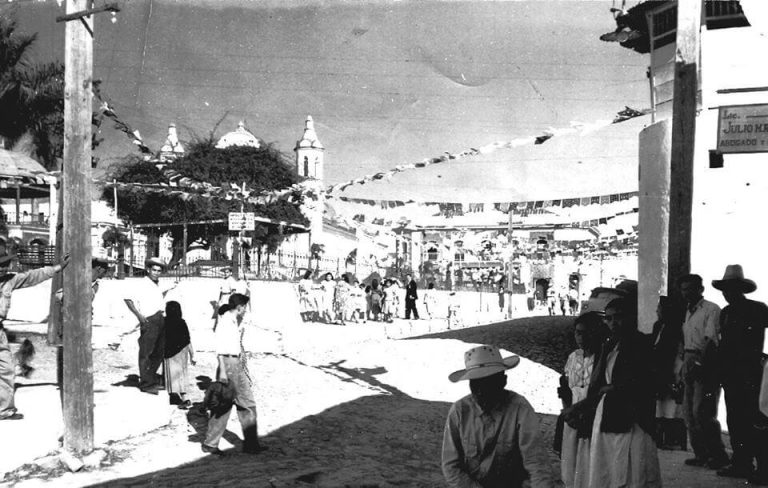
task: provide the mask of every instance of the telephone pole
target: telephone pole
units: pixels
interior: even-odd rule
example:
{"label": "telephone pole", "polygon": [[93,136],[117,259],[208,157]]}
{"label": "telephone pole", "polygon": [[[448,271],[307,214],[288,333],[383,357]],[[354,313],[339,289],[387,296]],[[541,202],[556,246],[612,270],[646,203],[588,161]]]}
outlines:
{"label": "telephone pole", "polygon": [[63,206],[63,224],[65,252],[70,255],[70,263],[63,275],[63,289],[64,295],[62,315],[63,335],[63,379],[64,448],[71,452],[81,454],[91,451],[94,445],[93,396],[93,374],[91,312],[92,299],[91,292],[91,148],[93,37],[93,13],[118,10],[114,3],[92,8],[90,0],[67,0],[66,14],[56,18],[57,22],[66,22],[65,37],[64,139],[62,196],[66,194]]}
{"label": "telephone pole", "polygon": [[672,123],[668,254],[668,264],[667,289],[669,293],[676,289],[676,282],[682,276],[690,272],[694,163],[694,155],[697,103],[698,79],[698,65],[700,53],[700,32],[702,21],[702,8],[703,0],[679,0],[677,7],[676,58]]}

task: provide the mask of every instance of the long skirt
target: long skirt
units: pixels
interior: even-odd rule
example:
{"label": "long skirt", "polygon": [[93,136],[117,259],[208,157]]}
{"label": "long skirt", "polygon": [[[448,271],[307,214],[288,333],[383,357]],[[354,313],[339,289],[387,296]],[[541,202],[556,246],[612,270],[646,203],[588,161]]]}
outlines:
{"label": "long skirt", "polygon": [[186,394],[188,387],[188,360],[189,356],[188,345],[171,358],[166,358],[164,365],[166,388],[168,394]]}
{"label": "long skirt", "polygon": [[636,423],[628,433],[611,433],[601,432],[600,427],[603,415],[604,397],[599,404],[595,416],[591,441],[591,448],[589,464],[589,487],[594,488],[660,488],[662,485],[656,445],[652,437]]}
{"label": "long skirt", "polygon": [[589,484],[589,471],[590,439],[586,438],[578,438],[576,430],[565,423],[563,430],[563,440],[561,452],[561,476],[566,488],[588,488]]}

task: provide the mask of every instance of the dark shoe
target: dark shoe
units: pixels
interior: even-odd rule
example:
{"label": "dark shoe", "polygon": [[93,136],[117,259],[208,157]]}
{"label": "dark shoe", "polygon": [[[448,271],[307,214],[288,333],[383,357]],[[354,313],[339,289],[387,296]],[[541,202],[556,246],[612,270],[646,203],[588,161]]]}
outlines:
{"label": "dark shoe", "polygon": [[706,463],[706,468],[718,470],[728,465],[729,461],[727,457],[722,458],[710,458]]}
{"label": "dark shoe", "polygon": [[213,447],[203,444],[201,446],[201,450],[206,453],[214,455],[223,455],[223,451],[222,451],[217,447]]}
{"label": "dark shoe", "polygon": [[150,394],[154,395],[158,395],[160,388],[154,385],[153,386],[142,388],[140,388],[140,391]]}
{"label": "dark shoe", "polygon": [[702,458],[694,457],[692,458],[686,459],[684,462],[685,465],[699,467],[705,466],[707,464],[707,460]]}
{"label": "dark shoe", "polygon": [[742,478],[746,478],[751,477],[753,472],[751,467],[744,467],[731,464],[726,467],[717,471],[717,475],[723,477]]}
{"label": "dark shoe", "polygon": [[24,418],[24,415],[20,413],[16,412],[8,416],[2,417],[0,417],[0,420],[20,420]]}
{"label": "dark shoe", "polygon": [[178,408],[182,410],[187,410],[191,408],[192,406],[192,402],[189,400],[185,400],[178,405]]}
{"label": "dark shoe", "polygon": [[262,452],[266,451],[270,448],[264,446],[258,445],[257,446],[253,446],[243,447],[243,453],[248,454],[258,454]]}

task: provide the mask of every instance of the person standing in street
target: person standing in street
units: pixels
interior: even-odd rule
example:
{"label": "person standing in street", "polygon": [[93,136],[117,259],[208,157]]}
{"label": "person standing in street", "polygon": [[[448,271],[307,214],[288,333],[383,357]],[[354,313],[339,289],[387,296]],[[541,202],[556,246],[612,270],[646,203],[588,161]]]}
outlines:
{"label": "person standing in street", "polygon": [[[217,380],[228,385],[234,392],[234,400],[243,434],[243,453],[255,454],[264,450],[258,441],[257,414],[256,405],[252,390],[252,381],[247,367],[245,353],[242,342],[244,333],[243,320],[249,300],[247,296],[236,293],[230,296],[228,304],[223,305],[219,310],[220,318],[215,334],[215,342],[218,361]],[[210,415],[205,439],[201,447],[203,452],[218,455],[222,453],[217,446],[226,429],[231,410],[231,407],[225,412]]]}
{"label": "person standing in street", "polygon": [[[606,328],[598,312],[588,312],[577,318],[574,323],[574,338],[577,348],[568,357],[564,368],[565,388],[559,391],[563,400],[565,409],[576,403],[586,399],[593,369],[602,344],[607,335]],[[589,461],[591,429],[584,425],[573,426],[566,424],[563,427],[563,433],[561,447],[561,477],[566,488],[587,488],[589,484]]]}
{"label": "person standing in street", "polygon": [[172,404],[177,403],[179,409],[187,410],[193,405],[186,395],[189,382],[188,364],[195,365],[194,350],[190,337],[189,329],[183,316],[180,304],[174,300],[166,303],[165,326],[165,333],[164,368],[166,383],[166,389],[171,399]]}
{"label": "person standing in street", "polygon": [[[655,400],[650,361],[651,354],[649,340],[637,331],[636,302],[618,297],[607,304],[604,311],[604,321],[610,330],[610,335],[594,368],[586,401],[589,405],[597,402],[591,436],[589,470],[589,488],[619,487],[658,488],[662,485],[657,449],[653,439],[654,427]],[[565,420],[570,421],[567,414]]]}
{"label": "person standing in street", "polygon": [[729,463],[721,437],[721,428],[717,418],[717,410],[720,394],[720,386],[717,376],[716,353],[719,341],[719,329],[720,307],[703,298],[704,287],[701,276],[694,274],[688,274],[679,279],[678,286],[687,308],[682,330],[684,353],[681,374],[684,386],[683,413],[695,457],[685,460],[685,464],[695,466],[705,466],[711,469],[720,469]]}
{"label": "person standing in street", "polygon": [[133,296],[124,300],[129,309],[135,316],[139,322],[136,328],[140,329],[139,344],[139,387],[142,392],[156,395],[163,386],[162,377],[156,373],[164,359],[165,343],[164,320],[165,296],[175,285],[169,288],[161,288],[159,281],[160,274],[166,269],[166,264],[157,257],[148,259],[145,263],[146,277],[142,279]]}
{"label": "person standing in street", "polygon": [[250,295],[247,283],[234,277],[232,267],[227,266],[227,267],[222,268],[223,281],[220,288],[218,304],[220,306],[228,303],[229,297],[235,293],[239,293],[248,296]]}
{"label": "person standing in street", "polygon": [[413,280],[411,275],[406,275],[406,287],[405,310],[405,318],[406,320],[410,319],[411,311],[415,320],[419,320],[419,315],[416,306],[416,300],[418,299],[417,288],[417,283]]}
{"label": "person standing in street", "polygon": [[428,318],[430,319],[434,318],[437,308],[437,297],[435,288],[433,282],[430,282],[427,287],[424,293],[423,298],[424,307]]}
{"label": "person standing in street", "polygon": [[[741,265],[727,265],[723,278],[712,282],[712,286],[721,291],[728,304],[720,314],[720,338],[719,358],[721,378],[725,396],[728,429],[733,453],[730,465],[716,473],[720,476],[747,478],[751,484],[768,486],[768,452],[760,448],[761,438],[767,434],[758,430],[756,424],[760,421],[759,398],[762,370],[762,357],[765,329],[768,325],[768,307],[764,303],[747,299],[745,295],[756,290],[757,286],[754,281],[745,278]],[[757,471],[754,471],[753,460],[757,460]]]}
{"label": "person standing in street", "polygon": [[7,317],[10,308],[12,294],[14,290],[33,286],[52,278],[54,274],[64,269],[69,264],[69,256],[65,255],[59,264],[17,273],[8,273],[0,277],[0,420],[19,420],[24,418],[23,414],[17,412],[14,401],[15,389],[15,373],[14,362],[6,332],[3,323]]}
{"label": "person standing in street", "polygon": [[468,381],[471,394],[460,399],[451,406],[444,429],[442,449],[442,471],[448,486],[455,488],[472,487],[495,488],[520,488],[524,486],[535,488],[554,488],[549,458],[542,444],[539,419],[528,401],[518,393],[505,389],[507,382],[506,370],[516,367],[520,361],[519,356],[502,357],[498,348],[489,344],[469,349],[464,355],[465,369],[456,371],[449,375],[450,382]]}

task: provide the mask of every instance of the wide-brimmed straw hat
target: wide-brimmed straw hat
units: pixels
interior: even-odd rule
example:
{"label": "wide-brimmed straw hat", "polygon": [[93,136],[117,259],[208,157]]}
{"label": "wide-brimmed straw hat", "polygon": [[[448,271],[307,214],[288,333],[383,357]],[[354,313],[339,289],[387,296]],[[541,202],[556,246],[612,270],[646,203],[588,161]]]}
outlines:
{"label": "wide-brimmed straw hat", "polygon": [[736,264],[726,266],[723,278],[720,280],[712,280],[712,286],[717,289],[722,290],[736,289],[744,293],[750,293],[756,290],[757,286],[755,282],[744,277],[744,273],[741,265]]}
{"label": "wide-brimmed straw hat", "polygon": [[499,349],[490,345],[483,345],[468,350],[464,355],[465,368],[454,372],[449,375],[449,381],[454,382],[483,378],[516,367],[520,361],[520,357],[515,355],[502,359]]}
{"label": "wide-brimmed straw hat", "polygon": [[158,257],[152,257],[145,260],[145,267],[148,268],[152,266],[160,266],[164,271],[167,267],[167,264]]}

